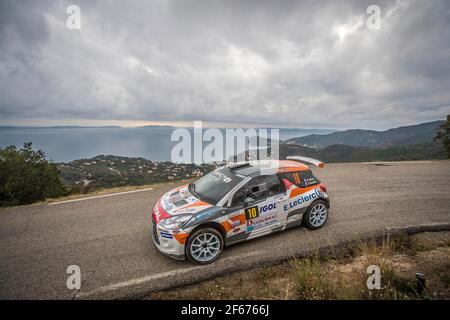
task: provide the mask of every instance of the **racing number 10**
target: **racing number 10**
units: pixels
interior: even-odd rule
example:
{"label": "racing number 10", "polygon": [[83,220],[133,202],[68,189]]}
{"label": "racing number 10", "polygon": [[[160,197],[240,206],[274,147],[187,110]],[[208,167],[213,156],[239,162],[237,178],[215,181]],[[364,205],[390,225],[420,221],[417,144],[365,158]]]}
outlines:
{"label": "racing number 10", "polygon": [[248,211],[249,218],[256,218],[257,216],[257,208],[255,207],[251,208],[249,208]]}
{"label": "racing number 10", "polygon": [[254,207],[252,207],[245,209],[245,213],[246,217],[247,220],[257,218],[259,216],[258,207],[256,206]]}

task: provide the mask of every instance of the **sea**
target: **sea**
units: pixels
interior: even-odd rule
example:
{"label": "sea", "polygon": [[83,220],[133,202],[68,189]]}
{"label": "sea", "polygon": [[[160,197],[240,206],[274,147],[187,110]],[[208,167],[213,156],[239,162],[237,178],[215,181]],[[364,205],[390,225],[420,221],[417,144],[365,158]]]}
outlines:
{"label": "sea", "polygon": [[[0,148],[11,145],[21,147],[26,142],[32,142],[33,148],[45,151],[46,158],[54,162],[67,162],[78,159],[91,158],[98,155],[112,155],[128,157],[139,157],[156,161],[171,161],[171,150],[179,141],[171,141],[171,135],[176,128],[168,126],[149,126],[132,128],[120,127],[0,127]],[[331,129],[280,128],[279,133],[280,140],[303,136],[310,134],[324,134],[336,131]],[[192,132],[191,128],[187,129]]]}

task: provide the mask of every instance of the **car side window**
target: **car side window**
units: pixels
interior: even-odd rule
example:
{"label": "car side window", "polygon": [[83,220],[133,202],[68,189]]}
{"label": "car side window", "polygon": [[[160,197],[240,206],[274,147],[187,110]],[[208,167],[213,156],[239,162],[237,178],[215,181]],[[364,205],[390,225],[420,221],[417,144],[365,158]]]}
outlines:
{"label": "car side window", "polygon": [[280,194],[283,190],[279,178],[275,175],[263,175],[254,178],[235,193],[232,202],[231,206],[238,206],[244,204],[245,199],[250,198],[256,202],[275,195]]}
{"label": "car side window", "polygon": [[304,171],[300,172],[302,186],[307,187],[321,183],[320,182],[320,180],[313,175],[311,171],[307,170],[309,171]]}
{"label": "car side window", "polygon": [[282,181],[286,183],[284,180],[287,180],[288,182],[293,184],[299,187],[303,188],[314,185],[320,183],[319,179],[318,179],[313,175],[311,171],[307,170],[308,171],[289,172],[280,174],[280,177]]}

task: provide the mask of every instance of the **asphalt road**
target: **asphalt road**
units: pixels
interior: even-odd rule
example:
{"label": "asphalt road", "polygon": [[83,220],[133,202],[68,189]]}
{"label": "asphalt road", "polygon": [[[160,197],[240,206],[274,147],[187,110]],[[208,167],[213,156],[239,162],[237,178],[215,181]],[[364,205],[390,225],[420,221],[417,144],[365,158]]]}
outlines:
{"label": "asphalt road", "polygon": [[[0,299],[76,299],[138,297],[150,291],[202,280],[236,270],[251,270],[257,266],[350,240],[382,233],[389,227],[398,227],[428,224],[450,223],[450,161],[424,161],[413,162],[374,164],[331,164],[322,169],[314,169],[328,188],[332,203],[329,220],[322,229],[315,231],[298,228],[233,246],[225,249],[220,259],[211,265],[199,267],[184,261],[176,261],[161,255],[152,244],[150,230],[151,223],[150,216],[152,205],[161,194],[174,187],[174,183],[157,187],[152,190],[51,205],[45,204],[0,209]],[[69,290],[66,286],[66,268],[70,265],[77,265],[81,268],[82,280],[80,291]]]}

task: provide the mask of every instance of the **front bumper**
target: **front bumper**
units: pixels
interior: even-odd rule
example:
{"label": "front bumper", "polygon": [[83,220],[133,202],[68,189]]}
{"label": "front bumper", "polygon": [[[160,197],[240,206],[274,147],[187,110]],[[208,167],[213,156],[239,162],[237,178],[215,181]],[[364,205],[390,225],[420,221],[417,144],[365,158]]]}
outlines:
{"label": "front bumper", "polygon": [[162,229],[158,228],[158,226],[154,221],[152,224],[152,229],[151,233],[152,235],[152,239],[154,244],[160,252],[175,259],[180,260],[185,260],[185,245],[180,243],[172,236],[171,237],[169,233]]}

